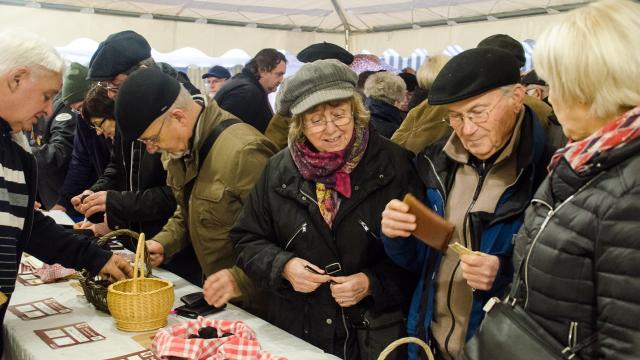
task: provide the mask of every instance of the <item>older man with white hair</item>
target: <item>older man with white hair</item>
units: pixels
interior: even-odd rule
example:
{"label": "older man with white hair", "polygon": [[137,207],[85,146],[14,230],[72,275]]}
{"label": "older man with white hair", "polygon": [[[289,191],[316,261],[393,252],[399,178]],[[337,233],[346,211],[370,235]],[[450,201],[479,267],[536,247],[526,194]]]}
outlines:
{"label": "older man with white hair", "polygon": [[14,290],[16,275],[22,252],[26,251],[47,263],[59,263],[67,267],[82,268],[120,280],[132,273],[128,262],[67,230],[55,224],[53,220],[34,210],[37,177],[35,157],[31,154],[26,137],[22,131],[30,129],[39,117],[51,115],[52,109],[52,99],[61,87],[64,62],[55,49],[40,38],[32,34],[15,32],[2,32],[0,36],[0,296],[0,322],[3,318],[8,300]]}

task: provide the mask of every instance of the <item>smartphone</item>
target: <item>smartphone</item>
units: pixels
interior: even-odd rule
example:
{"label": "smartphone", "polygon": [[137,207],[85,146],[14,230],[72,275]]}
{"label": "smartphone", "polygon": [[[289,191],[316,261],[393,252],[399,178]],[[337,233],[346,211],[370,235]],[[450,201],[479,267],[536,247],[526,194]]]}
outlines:
{"label": "smartphone", "polygon": [[203,304],[197,304],[194,306],[187,305],[183,305],[179,307],[174,310],[177,315],[188,318],[195,319],[199,316],[203,316],[204,317],[221,311],[226,308],[226,304],[221,307],[214,307],[205,303]]}
{"label": "smartphone", "polygon": [[305,265],[304,268],[308,271],[315,274],[319,275],[323,275],[323,274],[317,271],[308,265]]}

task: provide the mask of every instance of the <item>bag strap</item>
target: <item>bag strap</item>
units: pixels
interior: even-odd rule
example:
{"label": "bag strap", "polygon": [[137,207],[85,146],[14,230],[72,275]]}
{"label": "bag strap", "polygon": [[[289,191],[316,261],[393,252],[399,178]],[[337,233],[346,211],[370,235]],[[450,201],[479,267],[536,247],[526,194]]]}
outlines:
{"label": "bag strap", "polygon": [[595,332],[593,334],[572,347],[567,347],[562,350],[562,354],[569,360],[573,359],[580,351],[594,343],[597,339],[599,333]]}
{"label": "bag strap", "polygon": [[[210,132],[203,142],[199,150],[198,165],[198,169],[197,173],[199,173],[213,145],[224,130],[235,124],[242,123],[242,121],[233,117],[232,119],[228,119],[221,122]],[[188,212],[190,198],[197,176],[187,183],[184,188],[183,199],[185,204],[185,208]]]}

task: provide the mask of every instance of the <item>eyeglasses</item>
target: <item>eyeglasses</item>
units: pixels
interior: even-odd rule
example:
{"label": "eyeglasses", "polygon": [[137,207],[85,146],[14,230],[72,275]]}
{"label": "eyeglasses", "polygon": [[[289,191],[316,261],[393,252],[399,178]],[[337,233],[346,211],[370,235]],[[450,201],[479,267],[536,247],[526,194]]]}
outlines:
{"label": "eyeglasses", "polygon": [[490,109],[484,111],[478,112],[463,113],[453,112],[448,113],[443,119],[443,121],[453,128],[458,128],[463,126],[465,118],[475,125],[481,124],[487,121],[491,113],[505,96],[501,95],[499,99],[493,104]]}
{"label": "eyeglasses", "polygon": [[100,122],[97,124],[90,123],[89,128],[90,126],[90,129],[94,130],[97,132],[103,132],[102,125],[106,122],[107,118],[102,118]]}
{"label": "eyeglasses", "polygon": [[324,131],[327,127],[329,121],[331,121],[336,127],[340,127],[348,125],[352,121],[352,117],[349,115],[332,115],[332,118],[330,120],[324,117],[315,117],[305,122],[305,126],[310,133],[318,133]]}
{"label": "eyeglasses", "polygon": [[146,139],[142,138],[136,139],[139,141],[143,143],[144,145],[149,146],[157,146],[158,143],[160,139],[161,132],[165,123],[167,118],[165,117],[162,122],[157,134]]}
{"label": "eyeglasses", "polygon": [[101,81],[97,83],[98,85],[99,86],[105,89],[109,92],[118,92],[119,88],[119,86],[117,86],[113,85],[111,81]]}

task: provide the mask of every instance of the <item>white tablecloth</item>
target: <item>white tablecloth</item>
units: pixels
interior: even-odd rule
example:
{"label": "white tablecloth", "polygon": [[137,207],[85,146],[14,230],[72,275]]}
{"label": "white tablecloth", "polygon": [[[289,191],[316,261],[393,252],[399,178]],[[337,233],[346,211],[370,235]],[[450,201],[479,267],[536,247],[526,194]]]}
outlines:
{"label": "white tablecloth", "polygon": [[[98,311],[66,281],[58,283],[35,286],[25,286],[18,283],[9,305],[26,303],[52,297],[61,304],[71,309],[71,313],[24,321],[8,311],[4,321],[4,350],[6,359],[43,359],[50,360],[59,359],[72,360],[89,359],[106,359],[140,351],[145,349],[131,338],[138,333],[125,332],[118,330],[113,319],[108,315]],[[317,359],[338,359],[332,355],[328,354],[304,341],[229,303],[226,310],[207,317],[212,319],[242,320],[254,330],[263,350],[292,359],[312,360]],[[106,337],[105,340],[52,350],[33,331],[71,324],[85,321],[95,330]],[[154,275],[172,281],[175,286],[175,301],[174,308],[181,305],[179,299],[182,295],[202,290],[172,273],[154,268]],[[188,319],[169,314],[169,326]]]}

